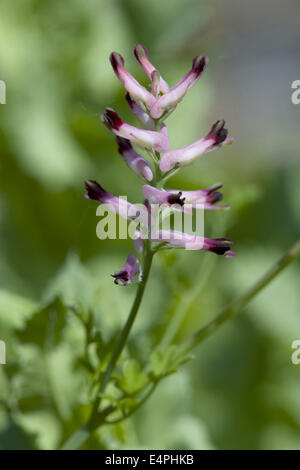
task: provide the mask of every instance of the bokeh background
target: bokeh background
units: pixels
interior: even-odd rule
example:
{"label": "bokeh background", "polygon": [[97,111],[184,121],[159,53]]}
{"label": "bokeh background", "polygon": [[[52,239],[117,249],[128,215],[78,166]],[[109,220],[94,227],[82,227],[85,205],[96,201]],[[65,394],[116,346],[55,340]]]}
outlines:
{"label": "bokeh background", "polygon": [[[132,245],[129,241],[99,241],[96,236],[96,204],[83,198],[83,181],[89,178],[97,179],[108,190],[137,202],[142,201],[141,183],[119,157],[113,137],[98,119],[105,106],[113,107],[134,124],[124,99],[124,90],[113,73],[108,58],[113,49],[124,55],[127,67],[143,84],[147,83],[131,51],[137,42],[147,45],[151,59],[171,86],[189,69],[192,57],[205,53],[209,58],[208,70],[167,121],[172,148],[186,145],[205,135],[215,120],[224,118],[235,143],[196,162],[171,180],[172,187],[199,188],[223,181],[225,201],[232,206],[231,212],[207,214],[207,235],[233,238],[237,257],[231,261],[206,253],[170,253],[156,257],[149,285],[130,343],[131,353],[145,362],[152,348],[161,342],[179,341],[217,313],[221,307],[257,280],[299,235],[300,222],[299,107],[291,103],[291,83],[300,78],[299,0],[256,0],[240,2],[232,0],[174,0],[170,2],[130,0],[64,0],[1,0],[0,31],[0,77],[7,85],[7,103],[0,108],[0,338],[7,342],[7,365],[0,365],[0,449],[55,448],[61,443],[67,422],[69,432],[76,428],[76,406],[85,403],[85,379],[73,363],[83,347],[81,325],[68,321],[53,348],[47,344],[50,326],[40,316],[41,326],[34,332],[27,322],[40,305],[57,296],[68,304],[81,303],[91,308],[105,340],[115,337],[127,315],[136,288],[117,288],[109,275],[121,267]],[[291,341],[300,338],[299,264],[293,265],[271,284],[242,314],[225,325],[198,348],[195,359],[163,381],[149,402],[131,419],[115,427],[107,427],[89,448],[226,449],[300,449],[300,367],[291,363]],[[176,329],[166,331],[166,324],[173,319]]]}

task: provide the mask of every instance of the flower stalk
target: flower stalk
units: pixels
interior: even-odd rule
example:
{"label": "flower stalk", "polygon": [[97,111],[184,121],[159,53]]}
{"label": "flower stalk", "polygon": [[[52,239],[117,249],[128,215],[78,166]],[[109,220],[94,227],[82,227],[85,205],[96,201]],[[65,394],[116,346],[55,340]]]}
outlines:
{"label": "flower stalk", "polygon": [[273,279],[289,265],[298,258],[300,257],[300,239],[295,242],[279,260],[271,267],[269,271],[248,290],[243,294],[235,299],[221,312],[211,321],[197,331],[182,345],[185,351],[187,352],[192,350],[199,345],[202,340],[214,333],[222,324],[235,315],[243,310],[266,286],[270,284]]}

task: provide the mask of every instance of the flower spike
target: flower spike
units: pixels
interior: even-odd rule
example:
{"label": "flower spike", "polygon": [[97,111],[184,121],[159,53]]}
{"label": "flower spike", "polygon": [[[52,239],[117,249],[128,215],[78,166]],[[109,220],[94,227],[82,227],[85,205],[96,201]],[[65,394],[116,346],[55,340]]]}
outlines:
{"label": "flower spike", "polygon": [[[199,213],[193,214],[197,209],[214,210],[226,209],[230,206],[218,204],[224,198],[220,190],[222,183],[205,189],[193,190],[165,189],[164,184],[173,171],[189,164],[202,155],[232,142],[228,135],[224,119],[215,122],[206,136],[188,146],[170,151],[170,146],[167,127],[163,122],[183,98],[187,92],[200,78],[206,67],[206,56],[198,56],[193,59],[191,68],[179,82],[171,88],[150,61],[147,48],[139,43],[134,48],[134,55],[150,80],[150,91],[144,87],[125,69],[123,56],[113,51],[110,56],[110,61],[116,75],[126,89],[126,99],[131,111],[140,121],[142,129],[126,123],[112,108],[106,108],[105,113],[101,116],[104,123],[116,137],[120,155],[128,166],[148,183],[143,185],[144,203],[135,205],[128,202],[126,197],[118,197],[107,192],[95,180],[90,180],[85,183],[86,191],[85,197],[111,206],[106,209],[117,212],[120,216],[134,223],[130,225],[130,237],[134,229],[133,244],[136,254],[143,254],[143,262],[147,266],[149,252],[167,248],[208,251],[230,258],[236,256],[231,249],[232,242],[225,238],[206,238],[203,233],[197,235],[181,232],[182,227],[177,226],[174,219],[173,230],[165,230],[164,220],[173,210],[182,212],[186,215],[196,215],[198,220]],[[129,255],[123,268],[113,275],[116,284],[127,285],[140,277],[141,268],[139,260],[133,255]],[[132,147],[137,146],[148,152],[153,160],[152,165]],[[184,230],[188,232],[186,220],[184,216]],[[159,244],[153,247],[152,243]]]}

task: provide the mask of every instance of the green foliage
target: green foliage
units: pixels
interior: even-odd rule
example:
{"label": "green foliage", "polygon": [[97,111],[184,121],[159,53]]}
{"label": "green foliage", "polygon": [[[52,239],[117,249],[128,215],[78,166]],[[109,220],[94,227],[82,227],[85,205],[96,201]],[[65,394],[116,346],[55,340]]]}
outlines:
{"label": "green foliage", "polygon": [[146,373],[142,371],[140,366],[138,362],[134,359],[130,359],[125,361],[123,365],[123,373],[121,377],[116,377],[117,384],[120,389],[129,395],[134,395],[144,387],[147,385],[149,379]]}
{"label": "green foliage", "polygon": [[180,348],[174,345],[169,346],[165,352],[163,352],[158,349],[153,351],[150,358],[152,371],[155,378],[158,379],[176,372],[181,365],[193,358],[192,354],[187,354],[181,351],[180,352]]}
{"label": "green foliage", "polygon": [[66,317],[67,309],[66,307],[59,298],[56,298],[44,307],[35,312],[31,318],[26,323],[24,328],[16,333],[17,336],[21,343],[32,343],[42,348],[50,348],[59,344],[62,338],[62,333],[66,323]]}
{"label": "green foliage", "polygon": [[8,422],[4,430],[0,431],[0,450],[35,450],[35,436],[34,436],[27,432],[18,425],[12,418],[8,418]]}

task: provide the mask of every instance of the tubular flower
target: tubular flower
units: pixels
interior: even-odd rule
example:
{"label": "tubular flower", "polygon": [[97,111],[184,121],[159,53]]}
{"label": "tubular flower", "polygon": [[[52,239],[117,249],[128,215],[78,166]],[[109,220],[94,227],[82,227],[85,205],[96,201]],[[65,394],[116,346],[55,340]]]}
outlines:
{"label": "tubular flower", "polygon": [[143,186],[143,190],[144,196],[148,199],[150,203],[165,204],[178,204],[183,207],[188,204],[192,208],[200,205],[204,209],[212,210],[225,209],[230,207],[227,205],[213,205],[223,199],[222,193],[216,190],[224,186],[221,184],[217,184],[210,188],[192,191],[186,191],[171,189],[166,189],[160,190],[152,186],[146,185]]}
{"label": "tubular flower", "polygon": [[155,97],[141,85],[137,81],[124,67],[124,59],[119,53],[113,52],[110,56],[110,61],[115,73],[125,88],[130,94],[133,97],[137,100],[143,102],[149,108],[153,105],[155,101]]}
{"label": "tubular flower", "polygon": [[166,172],[172,169],[176,164],[180,164],[181,166],[190,164],[195,159],[204,154],[217,149],[224,145],[231,143],[234,140],[231,138],[227,138],[228,132],[225,128],[225,120],[220,120],[213,125],[207,136],[197,141],[190,145],[164,154],[160,162],[160,167],[161,171]]}
{"label": "tubular flower", "polygon": [[147,129],[154,130],[155,128],[155,124],[153,120],[149,115],[137,102],[133,100],[129,93],[127,92],[125,96],[128,103],[129,107],[132,112]]}
{"label": "tubular flower", "polygon": [[230,258],[235,256],[234,252],[231,251],[232,241],[228,239],[224,238],[207,238],[176,231],[160,230],[151,236],[151,240],[155,242],[165,242],[167,248],[181,248],[191,250],[200,250],[209,251],[215,253],[219,255],[223,255]]}
{"label": "tubular flower", "polygon": [[129,140],[119,137],[115,137],[119,148],[119,152],[129,167],[138,174],[144,177],[148,181],[152,181],[153,177],[153,173],[150,165],[147,160],[146,160],[134,150]]}
{"label": "tubular flower", "polygon": [[174,193],[169,192],[169,190],[159,190],[159,189],[149,185],[143,185],[143,191],[144,195],[150,204],[170,204],[168,205],[177,204],[180,206],[184,206],[184,198],[181,191],[174,191]]}
{"label": "tubular flower", "polygon": [[140,209],[123,198],[118,197],[110,193],[103,189],[97,181],[91,180],[85,181],[85,188],[88,192],[84,195],[87,199],[91,199],[108,205],[118,214],[123,218],[126,219],[132,220],[141,215]]}
{"label": "tubular flower", "polygon": [[118,136],[127,139],[143,148],[148,149],[152,148],[158,152],[166,152],[170,146],[169,141],[167,128],[163,123],[159,132],[157,131],[146,130],[137,128],[126,123],[121,119],[115,111],[109,108],[106,108],[106,112],[102,116],[102,120],[113,133]]}
{"label": "tubular flower", "polygon": [[202,74],[205,68],[206,62],[206,57],[194,57],[191,70],[173,87],[169,89],[166,93],[158,98],[150,108],[150,113],[153,118],[160,118],[164,112],[168,111],[176,106],[183,98],[187,92],[198,80]]}
{"label": "tubular flower", "polygon": [[165,80],[161,77],[159,73],[153,75],[154,72],[158,72],[149,60],[148,55],[148,51],[146,47],[142,45],[139,44],[135,46],[134,51],[135,56],[145,72],[151,81],[155,80],[157,79],[159,83],[157,91],[157,94],[162,93],[167,93],[169,89],[169,88]]}
{"label": "tubular flower", "polygon": [[123,268],[119,271],[111,275],[114,279],[115,277],[114,283],[118,285],[126,286],[131,283],[133,282],[137,282],[139,279],[140,272],[141,270],[140,263],[138,259],[135,255],[131,254],[129,254],[127,258],[126,262]]}

